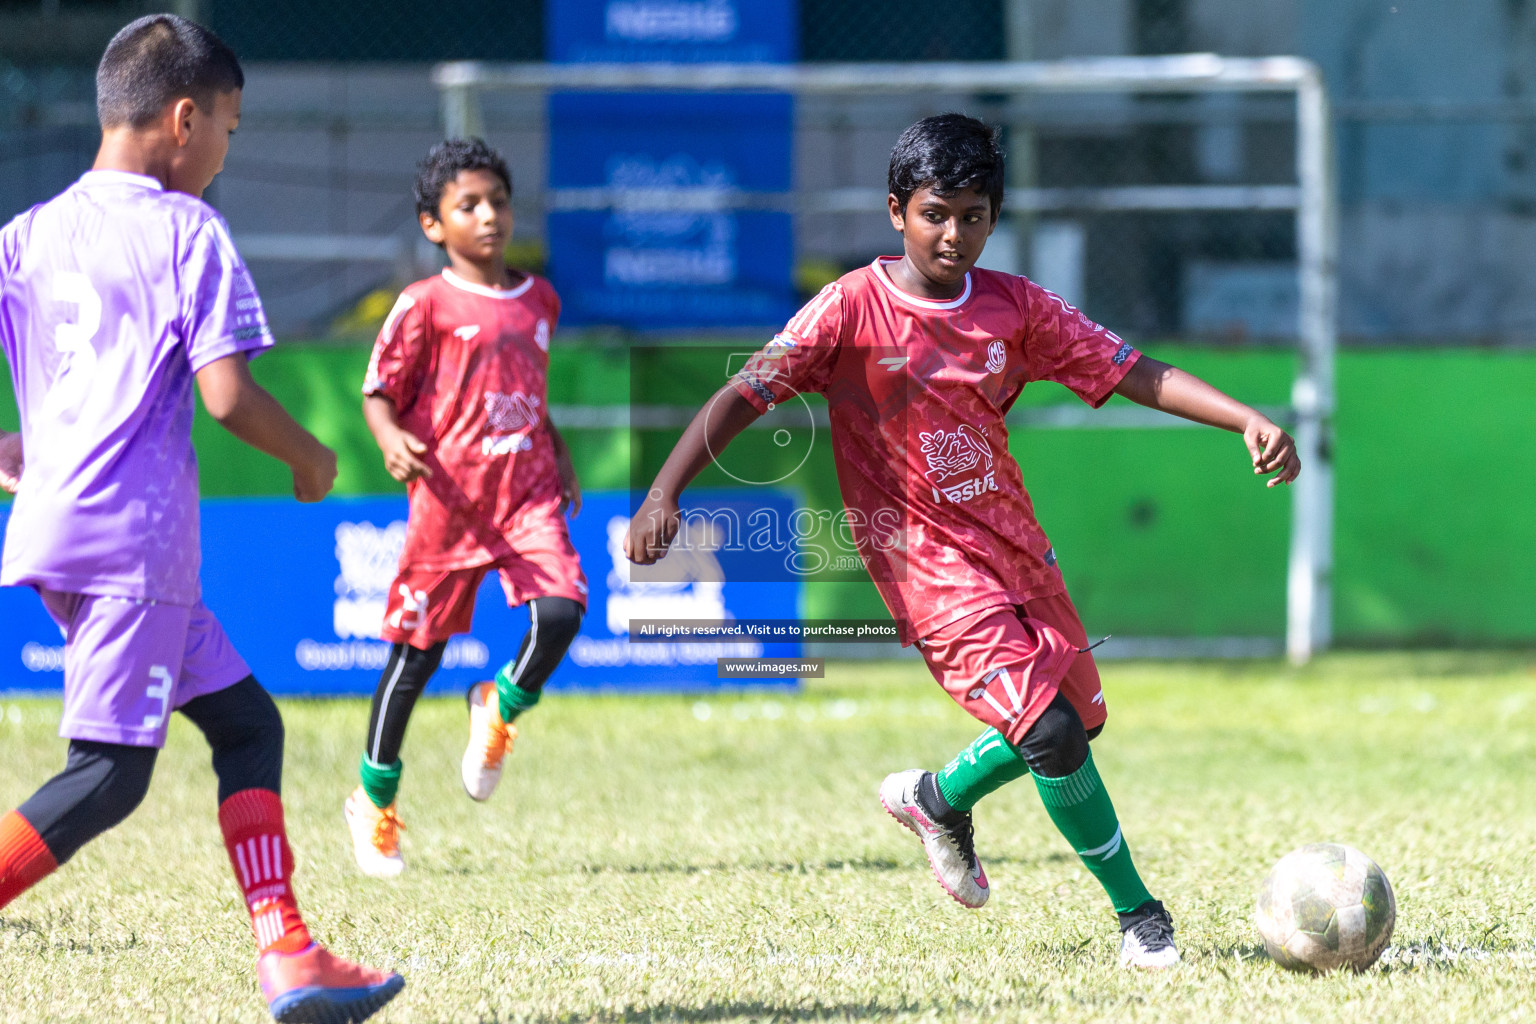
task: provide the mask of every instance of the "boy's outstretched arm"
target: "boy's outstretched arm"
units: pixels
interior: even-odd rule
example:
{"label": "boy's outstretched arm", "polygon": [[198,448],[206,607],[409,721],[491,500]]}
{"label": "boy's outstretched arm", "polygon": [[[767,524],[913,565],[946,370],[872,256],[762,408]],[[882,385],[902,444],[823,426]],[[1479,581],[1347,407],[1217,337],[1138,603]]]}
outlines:
{"label": "boy's outstretched arm", "polygon": [[387,471],[398,481],[404,483],[420,477],[431,477],[432,469],[419,457],[427,453],[427,445],[400,425],[395,404],[390,398],[377,394],[371,394],[364,397],[363,408],[364,419],[381,451]]}
{"label": "boy's outstretched arm", "polygon": [[1290,435],[1256,410],[1234,399],[1202,380],[1175,367],[1143,355],[1115,388],[1115,392],[1139,404],[1188,419],[1241,434],[1250,454],[1256,475],[1275,474],[1266,485],[1288,484],[1298,476],[1301,466],[1294,442]]}
{"label": "boy's outstretched arm", "polygon": [[302,502],[318,502],[331,490],[337,475],[337,458],[335,453],[294,420],[281,404],[251,378],[246,353],[240,352],[218,359],[199,370],[195,377],[205,406],[212,417],[237,438],[285,463],[293,474],[295,497]]}
{"label": "boy's outstretched arm", "polygon": [[633,518],[625,542],[625,554],[633,563],[651,565],[663,556],[677,532],[679,524],[679,499],[683,490],[741,431],[758,419],[761,414],[731,383],[719,390],[693,418],[659,472],[646,498]]}

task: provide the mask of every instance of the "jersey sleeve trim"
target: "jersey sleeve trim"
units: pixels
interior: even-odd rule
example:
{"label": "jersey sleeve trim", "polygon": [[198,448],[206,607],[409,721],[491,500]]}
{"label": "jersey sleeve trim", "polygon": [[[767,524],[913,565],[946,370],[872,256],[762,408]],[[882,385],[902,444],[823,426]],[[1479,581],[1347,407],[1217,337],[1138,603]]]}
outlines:
{"label": "jersey sleeve trim", "polygon": [[[252,358],[274,345],[275,341],[248,269],[239,255],[227,225],[219,215],[209,207],[207,216],[192,234],[190,243],[195,246],[205,234],[220,263],[221,282],[233,287],[243,282],[248,290],[245,294],[236,294],[230,297],[235,313],[232,322],[226,318],[223,332],[212,341],[191,345],[192,337],[188,337],[189,363],[194,374],[212,363],[242,351]],[[199,296],[190,294],[183,304],[190,302],[193,308],[186,308],[186,315],[194,315]]]}
{"label": "jersey sleeve trim", "polygon": [[1142,356],[1129,342],[1123,342],[1111,361],[1113,369],[1100,380],[1102,386],[1092,394],[1083,398],[1094,409],[1101,408],[1113,394],[1120,383]]}
{"label": "jersey sleeve trim", "polygon": [[404,291],[398,297],[382,326],[374,346],[366,372],[362,392],[366,396],[380,394],[388,390],[388,382],[382,378],[380,370],[380,360],[387,348],[396,343],[400,322],[406,313],[416,305],[416,298],[408,291]]}

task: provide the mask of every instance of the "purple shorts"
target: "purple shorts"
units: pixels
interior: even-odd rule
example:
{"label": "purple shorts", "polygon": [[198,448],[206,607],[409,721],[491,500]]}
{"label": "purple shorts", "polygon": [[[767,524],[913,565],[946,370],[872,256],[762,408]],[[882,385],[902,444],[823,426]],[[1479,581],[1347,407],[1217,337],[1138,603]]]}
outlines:
{"label": "purple shorts", "polygon": [[39,589],[40,598],[65,636],[64,675],[64,710],[59,732],[63,738],[159,748],[165,744],[170,712],[197,697],[227,688],[251,673],[214,616],[201,602],[191,607],[120,598]]}

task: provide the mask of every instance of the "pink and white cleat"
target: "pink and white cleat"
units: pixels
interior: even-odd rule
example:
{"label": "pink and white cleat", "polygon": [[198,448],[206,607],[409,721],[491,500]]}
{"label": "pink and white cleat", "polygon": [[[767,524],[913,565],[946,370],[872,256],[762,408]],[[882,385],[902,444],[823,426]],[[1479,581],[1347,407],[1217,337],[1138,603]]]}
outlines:
{"label": "pink and white cleat", "polygon": [[273,1017],[283,1024],[356,1024],[368,1018],[401,991],[405,981],[399,974],[379,971],[336,957],[317,943],[312,943],[296,953],[285,953],[273,950],[261,955],[258,961],[258,978]]}
{"label": "pink and white cleat", "polygon": [[971,812],[956,812],[947,822],[940,822],[924,807],[918,797],[918,785],[927,773],[919,768],[887,775],[880,788],[880,800],[890,815],[920,838],[934,875],[944,889],[961,905],[974,909],[984,906],[990,892],[987,879],[975,852]]}

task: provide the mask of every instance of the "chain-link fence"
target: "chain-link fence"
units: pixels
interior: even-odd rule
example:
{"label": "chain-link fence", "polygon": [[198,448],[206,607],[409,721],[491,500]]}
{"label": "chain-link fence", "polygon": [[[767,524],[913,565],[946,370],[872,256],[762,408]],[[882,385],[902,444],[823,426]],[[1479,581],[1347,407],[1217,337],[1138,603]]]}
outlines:
{"label": "chain-link fence", "polygon": [[[835,211],[798,212],[794,222],[796,279],[803,290],[897,245],[881,206],[887,154],[899,130],[921,114],[961,108],[1005,127],[1013,211],[989,244],[989,262],[1033,274],[1131,337],[1194,337],[1231,345],[1286,339],[1296,318],[1294,220],[1286,209],[1100,209],[1081,191],[1088,188],[1197,184],[1261,190],[1294,181],[1294,115],[1282,98],[1203,95],[1029,98],[922,93],[885,96],[803,96],[795,106],[792,148],[796,194],[843,189],[861,194]],[[250,77],[241,132],[212,194],[245,247],[278,326],[286,334],[323,335],[365,325],[380,311],[363,299],[431,266],[436,252],[421,244],[409,199],[414,163],[444,129],[428,69],[439,59],[538,61],[545,56],[549,0],[494,5],[463,0],[404,0],[324,5],[288,0],[184,0],[173,5],[213,24],[245,58]],[[1529,342],[1536,338],[1536,114],[1520,71],[1532,32],[1510,30],[1516,41],[1504,98],[1385,101],[1347,98],[1369,94],[1346,63],[1334,74],[1341,209],[1341,326],[1346,339]],[[1030,0],[953,0],[939,16],[917,1],[799,0],[793,11],[803,61],[1001,60],[1020,50],[1017,11],[1028,8],[1035,22],[1025,41],[1037,57],[1077,52],[1153,52],[1221,45],[1200,22],[1223,5],[1182,0]],[[0,5],[0,215],[7,216],[62,189],[90,162],[96,143],[91,66],[110,32],[149,5],[108,0],[10,0]],[[548,117],[542,96],[508,94],[485,97],[485,133],[510,157],[519,196],[514,258],[537,267],[546,249]],[[1293,0],[1228,5],[1262,28]],[[669,6],[715,17],[743,0],[677,0]],[[1249,52],[1287,50],[1296,38],[1255,28]],[[1053,204],[1024,216],[1017,197],[1039,193]],[[654,14],[668,3],[629,0]]]}

